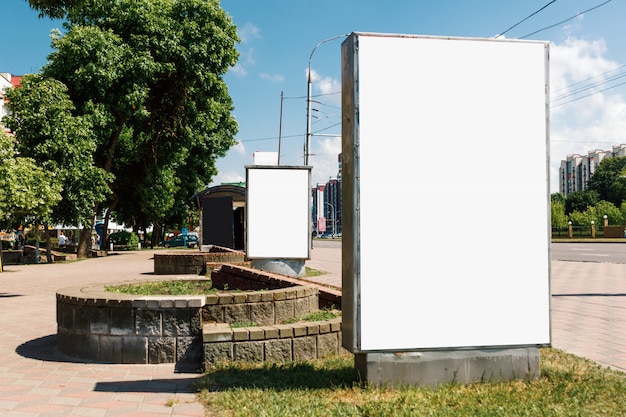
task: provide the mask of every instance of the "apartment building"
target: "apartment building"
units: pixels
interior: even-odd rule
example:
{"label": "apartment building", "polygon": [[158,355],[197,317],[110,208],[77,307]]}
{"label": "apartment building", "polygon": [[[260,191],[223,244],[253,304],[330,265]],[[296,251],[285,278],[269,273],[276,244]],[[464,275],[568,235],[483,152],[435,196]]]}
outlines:
{"label": "apartment building", "polygon": [[341,153],[338,156],[338,174],[336,179],[330,179],[324,184],[318,184],[312,188],[312,219],[314,232],[321,234],[336,234],[341,233],[342,215],[341,171]]}
{"label": "apartment building", "polygon": [[614,145],[611,150],[605,150],[597,149],[589,151],[587,155],[574,154],[568,155],[566,159],[561,161],[561,165],[559,171],[559,192],[566,197],[569,193],[583,191],[588,188],[588,183],[596,168],[605,158],[626,156],[626,144]]}
{"label": "apartment building", "polygon": [[2,120],[5,116],[9,114],[9,110],[6,104],[5,93],[8,88],[21,86],[21,76],[15,76],[9,73],[0,73],[0,125],[2,125]]}

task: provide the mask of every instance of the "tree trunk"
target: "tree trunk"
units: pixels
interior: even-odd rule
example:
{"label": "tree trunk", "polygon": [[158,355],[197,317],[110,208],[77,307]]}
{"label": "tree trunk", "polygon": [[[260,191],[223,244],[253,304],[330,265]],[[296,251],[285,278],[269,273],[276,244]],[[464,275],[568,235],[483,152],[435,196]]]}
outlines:
{"label": "tree trunk", "polygon": [[93,228],[93,220],[81,230],[78,245],[77,253],[77,257],[81,259],[87,258],[90,252],[91,246],[91,239]]}
{"label": "tree trunk", "polygon": [[110,209],[107,209],[107,210],[104,217],[103,234],[103,244],[105,249],[109,251],[109,235],[108,231],[110,214]]}
{"label": "tree trunk", "polygon": [[50,234],[48,230],[48,226],[47,223],[44,227],[46,239],[46,257],[47,261],[49,264],[53,263],[52,250]]}
{"label": "tree trunk", "polygon": [[38,223],[34,221],[35,235],[35,264],[39,264],[41,260],[40,252],[39,235]]}
{"label": "tree trunk", "polygon": [[[119,197],[114,192],[113,197],[113,201],[109,207],[107,208],[104,219],[103,236],[104,245],[109,245],[109,232],[108,234],[109,226],[110,215],[112,211],[113,210],[114,210],[117,205],[119,201]],[[107,249],[108,251],[108,246]]]}
{"label": "tree trunk", "polygon": [[155,223],[153,226],[153,232],[151,244],[153,248],[158,245],[161,240],[164,240],[164,233],[165,225],[161,225],[160,223]]}
{"label": "tree trunk", "polygon": [[3,272],[4,272],[3,255],[2,241],[0,239],[0,273]]}

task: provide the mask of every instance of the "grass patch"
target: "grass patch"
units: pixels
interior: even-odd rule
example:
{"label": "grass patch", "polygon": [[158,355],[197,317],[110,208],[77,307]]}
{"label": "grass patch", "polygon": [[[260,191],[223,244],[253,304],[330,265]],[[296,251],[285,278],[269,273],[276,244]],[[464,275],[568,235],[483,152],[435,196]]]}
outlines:
{"label": "grass patch", "polygon": [[137,283],[118,285],[106,285],[105,290],[110,292],[137,295],[200,295],[216,293],[217,289],[212,288],[210,281],[173,281],[161,281]]}
{"label": "grass patch", "polygon": [[295,317],[291,319],[285,320],[284,324],[290,324],[302,321],[318,321],[329,320],[337,317],[341,317],[341,311],[333,309],[323,309],[318,311],[310,313],[304,316],[300,317]]}
{"label": "grass patch", "polygon": [[592,362],[554,349],[542,349],[541,378],[535,381],[516,381],[501,383],[478,383],[467,385],[445,384],[434,390],[414,387],[400,388],[376,388],[360,382],[354,369],[351,355],[316,361],[281,364],[222,363],[212,366],[198,382],[199,397],[209,411],[219,415],[248,417],[291,416],[442,416],[504,417],[515,416],[544,417],[626,416],[626,374],[603,368]]}
{"label": "grass patch", "polygon": [[234,322],[230,324],[230,327],[233,328],[239,328],[252,327],[256,327],[259,325],[251,321],[246,321],[248,322]]}
{"label": "grass patch", "polygon": [[305,273],[306,277],[311,277],[325,275],[327,274],[327,272],[315,269],[308,267],[305,266]]}

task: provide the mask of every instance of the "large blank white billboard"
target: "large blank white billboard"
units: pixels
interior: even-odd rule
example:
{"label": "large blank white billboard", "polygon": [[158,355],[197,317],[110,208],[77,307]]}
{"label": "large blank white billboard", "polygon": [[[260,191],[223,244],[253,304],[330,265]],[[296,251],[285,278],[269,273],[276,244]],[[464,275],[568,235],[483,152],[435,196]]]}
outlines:
{"label": "large blank white billboard", "polygon": [[310,259],[311,192],[310,167],[277,166],[246,166],[246,254],[248,259]]}
{"label": "large blank white billboard", "polygon": [[353,33],[342,45],[343,121],[343,285],[344,347],[353,352],[546,345],[550,343],[548,121],[548,44],[543,42]]}

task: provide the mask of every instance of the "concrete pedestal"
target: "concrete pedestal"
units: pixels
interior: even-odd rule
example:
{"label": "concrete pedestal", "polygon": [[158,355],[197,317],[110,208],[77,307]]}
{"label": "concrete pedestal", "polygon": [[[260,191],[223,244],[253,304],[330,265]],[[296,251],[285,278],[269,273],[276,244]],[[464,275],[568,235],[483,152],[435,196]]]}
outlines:
{"label": "concrete pedestal", "polygon": [[294,277],[301,277],[306,276],[305,260],[295,259],[256,259],[251,261],[252,268]]}
{"label": "concrete pedestal", "polygon": [[452,382],[462,384],[477,382],[505,381],[517,379],[537,379],[540,375],[540,349],[535,347],[528,348],[466,350],[411,352],[355,353],[355,367],[363,379],[376,386],[390,386],[413,385],[433,387],[443,384]]}

